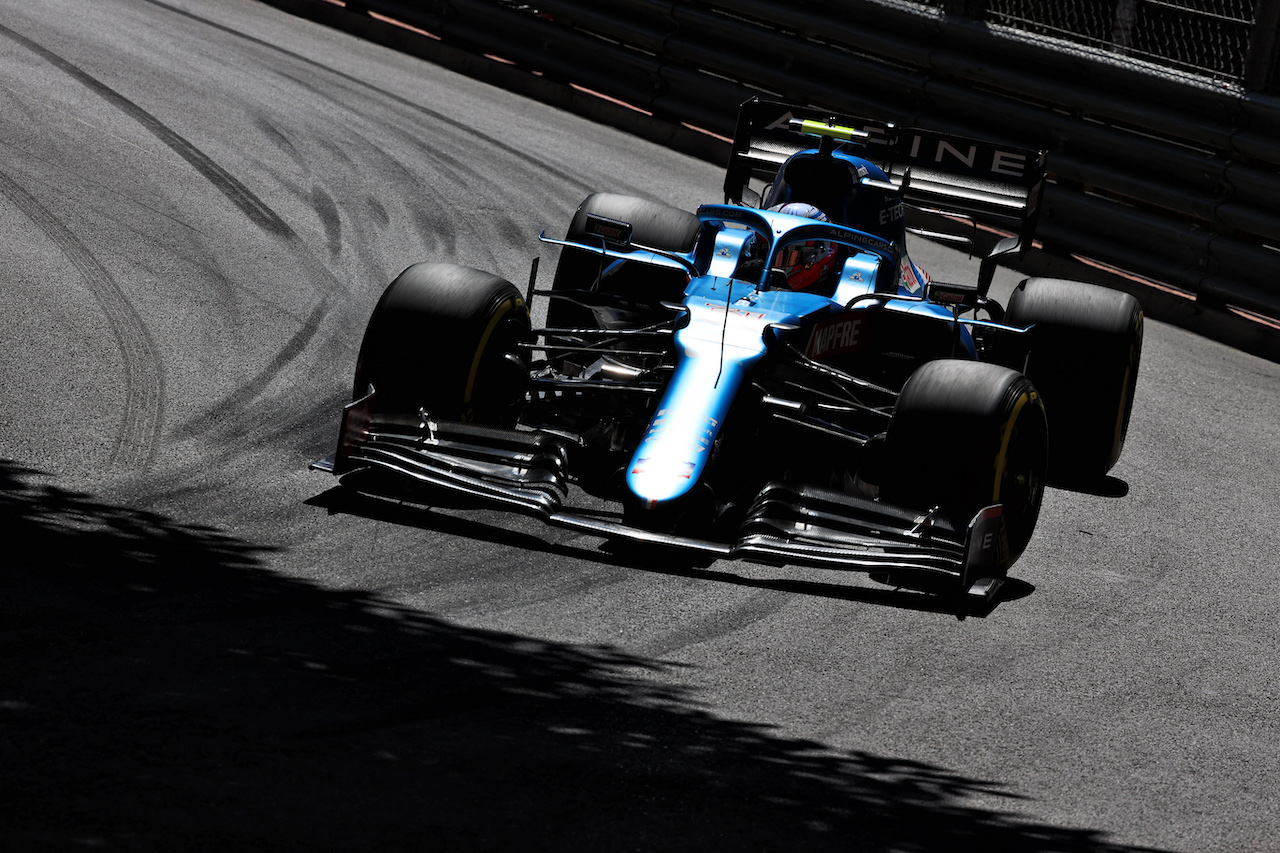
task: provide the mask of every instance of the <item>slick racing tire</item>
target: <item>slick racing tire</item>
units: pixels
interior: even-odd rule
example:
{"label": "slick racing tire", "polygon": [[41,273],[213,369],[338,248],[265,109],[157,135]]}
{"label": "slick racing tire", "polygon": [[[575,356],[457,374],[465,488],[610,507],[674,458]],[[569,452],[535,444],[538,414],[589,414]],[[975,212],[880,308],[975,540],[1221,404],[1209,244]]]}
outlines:
{"label": "slick racing tire", "polygon": [[353,399],[363,398],[371,385],[376,391],[374,409],[383,412],[416,412],[423,407],[434,418],[497,425],[513,424],[528,375],[517,344],[528,337],[530,324],[527,308],[519,291],[505,279],[474,269],[445,263],[421,263],[408,267],[385,289],[368,322],[358,358],[353,389]]}
{"label": "slick racing tire", "polygon": [[[700,226],[698,218],[693,214],[662,203],[618,194],[598,193],[589,196],[582,202],[571,221],[565,240],[597,245],[601,239],[587,231],[589,217],[598,217],[631,225],[630,242],[644,246],[683,254],[693,248]],[[599,289],[657,311],[661,301],[680,301],[688,280],[681,271],[636,264],[615,266],[611,259],[567,247],[562,250],[552,286],[553,291]],[[564,299],[552,298],[548,311],[548,325],[557,328],[601,328],[590,310]],[[605,269],[610,272],[596,285]]]}
{"label": "slick racing tire", "polygon": [[884,443],[888,462],[880,495],[892,503],[923,510],[937,507],[962,529],[984,506],[1003,504],[1009,551],[1006,566],[1016,560],[1028,543],[1038,519],[1045,483],[1047,459],[1047,426],[1044,407],[1033,383],[1016,371],[998,365],[965,360],[944,359],[924,364],[911,375],[899,396]]}
{"label": "slick racing tire", "polygon": [[1116,463],[1122,451],[1130,421],[1142,347],[1143,313],[1137,300],[1129,294],[1096,285],[1066,280],[1033,278],[1023,281],[1011,294],[1004,321],[1010,326],[1029,327],[1029,349],[1024,371],[1043,396],[1050,428],[1050,476],[1053,483],[1068,484],[1100,480]]}

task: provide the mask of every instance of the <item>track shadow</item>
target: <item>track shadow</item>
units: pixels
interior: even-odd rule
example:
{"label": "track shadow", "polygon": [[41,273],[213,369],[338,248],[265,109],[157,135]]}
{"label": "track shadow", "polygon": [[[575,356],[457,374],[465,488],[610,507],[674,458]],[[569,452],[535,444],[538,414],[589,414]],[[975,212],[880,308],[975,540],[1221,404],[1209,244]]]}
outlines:
{"label": "track shadow", "polygon": [[785,849],[1076,851],[1122,851],[1099,830],[1042,825],[977,803],[1016,797],[995,781],[968,778],[945,768],[859,752],[838,755],[820,744],[788,738],[764,725],[714,717],[690,690],[664,683],[667,664],[606,647],[580,647],[460,626],[361,591],[329,589],[275,574],[265,566],[272,549],[211,529],[39,483],[36,473],[0,460],[0,518],[10,551],[0,583],[0,647],[4,654],[0,718],[0,847],[10,849],[352,850]]}

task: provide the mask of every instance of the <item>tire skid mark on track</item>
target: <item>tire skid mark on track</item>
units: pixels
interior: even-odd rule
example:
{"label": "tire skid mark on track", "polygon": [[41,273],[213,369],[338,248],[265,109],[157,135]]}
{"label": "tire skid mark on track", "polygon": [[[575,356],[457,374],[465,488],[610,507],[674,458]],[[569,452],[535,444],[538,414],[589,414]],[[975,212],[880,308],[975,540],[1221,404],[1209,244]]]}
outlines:
{"label": "tire skid mark on track", "polygon": [[[762,622],[776,615],[788,605],[788,597],[765,590],[754,590],[736,604],[727,604],[703,617],[691,620],[680,628],[662,636],[656,635],[644,645],[644,652],[656,659],[668,658],[687,648],[708,644],[741,631],[747,626]],[[703,570],[710,576],[714,570]]]}
{"label": "tire skid mark on track", "polygon": [[386,228],[391,222],[390,216],[386,208],[379,199],[370,194],[365,200],[365,204],[368,210],[379,227]]}
{"label": "tire skid mark on track", "polygon": [[285,133],[265,115],[259,114],[254,118],[254,124],[275,146],[279,150],[287,154],[295,163],[304,168],[309,165],[304,157]]}
{"label": "tire skid mark on track", "polygon": [[324,228],[329,256],[333,259],[337,259],[342,249],[341,226],[341,219],[338,207],[332,196],[317,184],[313,188],[309,200]]}
{"label": "tire skid mark on track", "polygon": [[164,372],[156,345],[141,316],[116,281],[81,241],[50,211],[8,175],[0,170],[0,193],[6,197],[46,235],[78,270],[105,315],[122,357],[126,395],[121,421],[110,459],[112,464],[136,471],[145,470],[155,460],[164,406]]}
{"label": "tire skid mark on track", "polygon": [[0,33],[35,53],[60,70],[72,77],[134,120],[193,167],[253,222],[267,232],[281,237],[297,239],[297,235],[288,224],[241,182],[179,134],[134,102],[62,57],[28,38],[0,24]]}
{"label": "tire skid mark on track", "polygon": [[[317,286],[320,301],[301,331],[293,337],[263,371],[245,384],[232,398],[242,405],[253,397],[245,397],[244,389],[264,389],[278,373],[299,356],[316,331],[320,317],[327,311],[332,295],[345,289],[329,269],[311,254],[304,241],[288,223],[239,180],[186,139],[139,105],[57,54],[0,23],[0,33],[25,47],[74,79],[134,120],[194,168],[253,222],[269,234],[282,240],[303,266],[310,281]],[[326,223],[326,230],[332,234],[333,223]],[[214,404],[220,407],[229,401]]]}
{"label": "tire skid mark on track", "polygon": [[[244,382],[233,392],[217,401],[213,408],[220,411],[240,411],[261,395],[280,372],[301,355],[315,336],[332,307],[332,300],[326,297],[317,304],[302,325],[269,362],[252,378]],[[203,431],[202,427],[208,419],[201,415],[188,420],[174,432],[179,437],[191,437]]]}
{"label": "tire skid mark on track", "polygon": [[471,137],[482,140],[508,155],[531,164],[567,185],[577,188],[582,195],[592,192],[597,189],[572,172],[559,169],[519,148],[494,137],[477,131],[463,122],[353,76],[286,49],[157,0],[145,0],[150,4],[291,58],[299,62],[321,70],[362,89],[373,91],[386,98],[427,116],[433,121],[452,128],[465,129]]}

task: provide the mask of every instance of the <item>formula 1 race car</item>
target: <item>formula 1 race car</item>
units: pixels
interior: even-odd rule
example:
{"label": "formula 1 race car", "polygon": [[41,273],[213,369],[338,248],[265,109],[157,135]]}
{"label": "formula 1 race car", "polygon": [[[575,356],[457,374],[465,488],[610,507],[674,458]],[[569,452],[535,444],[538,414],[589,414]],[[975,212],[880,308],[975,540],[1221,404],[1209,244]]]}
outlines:
{"label": "formula 1 race car", "polygon": [[[563,240],[539,238],[562,249],[550,289],[537,287],[537,260],[525,292],[489,273],[445,263],[415,263],[389,284],[368,321],[335,455],[314,465],[366,490],[403,487],[460,492],[559,526],[723,558],[863,571],[880,581],[989,602],[1032,536],[1047,481],[1102,477],[1118,459],[1125,439],[1141,349],[1142,311],[1131,296],[1092,285],[1055,279],[1024,280],[1004,308],[988,296],[997,260],[1030,245],[1045,171],[1044,153],[754,99],[742,106],[725,183],[726,201],[690,213],[648,199],[592,194],[579,207]],[[976,283],[934,282],[907,255],[905,205],[938,222],[1000,218],[1014,228],[982,261]],[[546,299],[545,327],[532,327],[530,305]]]}

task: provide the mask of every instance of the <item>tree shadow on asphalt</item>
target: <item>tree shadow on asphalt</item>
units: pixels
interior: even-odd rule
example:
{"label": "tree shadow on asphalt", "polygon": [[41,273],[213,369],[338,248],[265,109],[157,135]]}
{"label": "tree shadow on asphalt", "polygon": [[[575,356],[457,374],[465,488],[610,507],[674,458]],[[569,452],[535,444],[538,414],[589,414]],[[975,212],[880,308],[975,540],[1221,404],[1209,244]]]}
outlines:
{"label": "tree shadow on asphalt", "polygon": [[668,665],[611,648],[572,646],[460,626],[359,591],[334,590],[271,573],[263,562],[272,549],[210,529],[40,483],[38,473],[0,460],[0,522],[11,549],[1,581],[0,630],[6,677],[0,685],[0,847],[29,850],[92,846],[108,849],[839,849],[882,850],[970,848],[1015,851],[1122,851],[1099,831],[1045,826],[976,803],[1016,796],[994,781],[970,779],[941,767],[863,753],[837,754],[816,743],[787,738],[765,725],[714,717],[687,688],[662,683]]}

